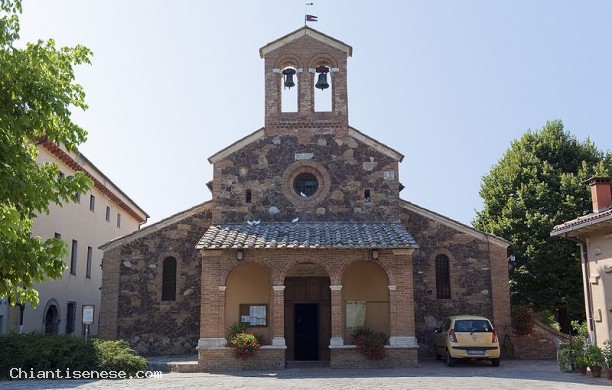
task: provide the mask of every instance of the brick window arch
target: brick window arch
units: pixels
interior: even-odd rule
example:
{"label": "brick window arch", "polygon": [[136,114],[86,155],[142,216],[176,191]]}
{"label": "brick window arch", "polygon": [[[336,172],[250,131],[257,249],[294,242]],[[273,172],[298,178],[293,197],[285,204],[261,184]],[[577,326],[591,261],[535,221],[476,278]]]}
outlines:
{"label": "brick window arch", "polygon": [[448,256],[443,254],[438,254],[435,259],[436,292],[436,299],[451,299],[450,278],[450,269],[449,260]]}
{"label": "brick window arch", "polygon": [[176,259],[173,257],[167,257],[163,262],[162,287],[162,294],[161,301],[176,301],[176,285],[177,263]]}

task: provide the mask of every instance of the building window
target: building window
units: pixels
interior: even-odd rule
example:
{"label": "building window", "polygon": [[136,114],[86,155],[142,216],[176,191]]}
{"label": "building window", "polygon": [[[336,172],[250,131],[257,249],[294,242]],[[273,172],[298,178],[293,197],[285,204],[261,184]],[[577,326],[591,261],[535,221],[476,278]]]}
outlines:
{"label": "building window", "polygon": [[175,301],[176,297],[176,277],[177,263],[175,257],[169,257],[164,260],[163,264],[162,287],[162,301]]}
{"label": "building window", "polygon": [[305,197],[309,197],[313,195],[317,192],[318,188],[318,181],[315,175],[308,173],[300,173],[294,180],[293,186],[295,191],[299,196]]}
{"label": "building window", "polygon": [[72,240],[71,256],[70,269],[70,274],[75,275],[76,275],[77,256],[78,246],[78,241],[76,240]]}
{"label": "building window", "polygon": [[287,67],[280,73],[282,74],[281,83],[282,90],[281,95],[281,112],[298,112],[298,77],[297,70],[292,67]]}
{"label": "building window", "polygon": [[75,328],[76,312],[76,303],[74,302],[68,302],[67,306],[66,323],[66,334],[70,334],[74,332]]}
{"label": "building window", "polygon": [[93,251],[92,247],[88,247],[87,254],[86,273],[86,278],[91,278],[92,261],[92,257]]}
{"label": "building window", "polygon": [[435,261],[436,287],[436,293],[437,299],[451,299],[450,284],[450,273],[449,258],[445,255],[441,254],[436,256]]}
{"label": "building window", "polygon": [[245,202],[247,203],[251,203],[252,201],[252,191],[249,189],[246,190],[245,198]]}
{"label": "building window", "polygon": [[118,212],[117,216],[116,223],[117,228],[120,228],[121,226],[121,216]]}
{"label": "building window", "polygon": [[54,236],[55,239],[60,239],[61,241],[61,234],[56,232]]}
{"label": "building window", "polygon": [[107,222],[110,222],[110,217],[111,211],[109,206],[107,206],[106,209],[106,213],[105,218]]}
{"label": "building window", "polygon": [[89,207],[90,211],[95,212],[95,197],[94,195],[90,195],[90,202]]}

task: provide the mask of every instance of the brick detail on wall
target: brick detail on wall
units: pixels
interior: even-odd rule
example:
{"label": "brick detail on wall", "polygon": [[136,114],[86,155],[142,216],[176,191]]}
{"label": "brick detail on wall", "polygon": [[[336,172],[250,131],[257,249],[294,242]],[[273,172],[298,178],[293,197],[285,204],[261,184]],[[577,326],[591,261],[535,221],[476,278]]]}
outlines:
{"label": "brick detail on wall", "polygon": [[198,363],[200,371],[209,372],[221,371],[276,370],[285,368],[285,348],[263,348],[257,351],[254,356],[246,359],[239,359],[234,356],[234,350],[230,348],[218,348],[216,349],[200,349],[198,352]]}
{"label": "brick detail on wall", "polygon": [[369,360],[362,354],[358,352],[356,348],[331,348],[331,354],[330,367],[334,369],[361,369],[384,368],[406,368],[417,367],[418,363],[417,349],[413,348],[385,348],[385,357],[381,360]]}

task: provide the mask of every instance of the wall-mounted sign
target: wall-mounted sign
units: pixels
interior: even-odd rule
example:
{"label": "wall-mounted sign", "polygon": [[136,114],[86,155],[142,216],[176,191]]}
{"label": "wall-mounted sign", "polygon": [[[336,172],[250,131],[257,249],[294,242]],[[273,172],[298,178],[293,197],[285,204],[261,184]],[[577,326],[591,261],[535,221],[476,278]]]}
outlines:
{"label": "wall-mounted sign", "polygon": [[366,310],[366,301],[346,301],[346,330],[353,330],[364,327],[364,325]]}
{"label": "wall-mounted sign", "polygon": [[82,308],[82,320],[83,324],[88,325],[90,325],[94,323],[94,318],[95,306],[93,305],[83,305]]}
{"label": "wall-mounted sign", "polygon": [[261,326],[267,326],[267,304],[240,304],[239,312],[241,323],[247,323],[250,327]]}

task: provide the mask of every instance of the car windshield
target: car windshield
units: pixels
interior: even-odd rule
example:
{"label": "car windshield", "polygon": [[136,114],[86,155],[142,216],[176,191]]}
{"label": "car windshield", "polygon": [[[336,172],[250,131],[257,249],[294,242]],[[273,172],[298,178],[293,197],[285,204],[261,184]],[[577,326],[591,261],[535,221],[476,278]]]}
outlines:
{"label": "car windshield", "polygon": [[490,323],[486,320],[481,320],[476,319],[472,320],[456,320],[454,326],[454,330],[457,332],[492,332],[492,328]]}

